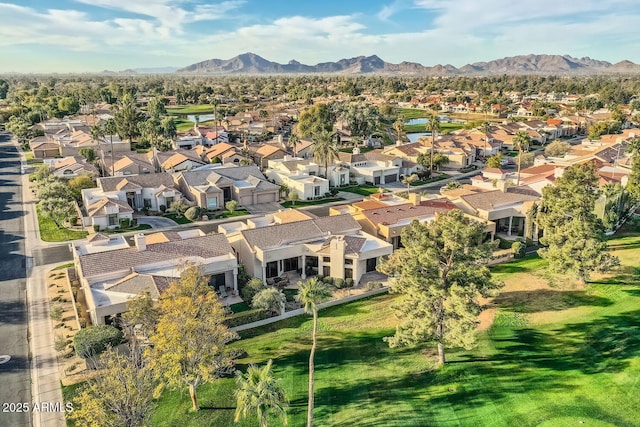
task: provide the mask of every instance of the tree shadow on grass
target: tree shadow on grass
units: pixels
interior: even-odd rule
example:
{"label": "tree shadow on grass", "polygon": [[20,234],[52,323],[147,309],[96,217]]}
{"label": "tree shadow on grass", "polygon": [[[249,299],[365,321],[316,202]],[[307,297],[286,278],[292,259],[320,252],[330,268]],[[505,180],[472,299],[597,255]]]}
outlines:
{"label": "tree shadow on grass", "polygon": [[524,313],[534,313],[544,311],[558,311],[580,306],[594,306],[605,307],[613,304],[612,300],[602,297],[588,294],[584,290],[570,291],[560,291],[543,289],[528,291],[522,291],[504,292],[495,298],[493,304],[503,309],[510,311]]}

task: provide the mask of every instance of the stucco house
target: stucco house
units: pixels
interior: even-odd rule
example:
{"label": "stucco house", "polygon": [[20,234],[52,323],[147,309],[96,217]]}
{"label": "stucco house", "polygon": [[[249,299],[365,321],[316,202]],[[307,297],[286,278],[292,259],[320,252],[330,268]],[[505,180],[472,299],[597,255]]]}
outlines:
{"label": "stucco house", "polygon": [[324,178],[318,177],[320,166],[309,159],[295,158],[287,155],[283,159],[269,160],[266,176],[278,184],[285,184],[289,190],[295,190],[300,200],[311,200],[314,198],[324,196],[329,190],[329,181]]}
{"label": "stucco house", "polygon": [[381,150],[373,150],[366,153],[361,153],[359,147],[353,148],[353,153],[339,153],[339,164],[346,167],[350,170],[350,174],[356,178],[360,177],[365,182],[374,185],[386,184],[399,181],[400,177],[400,171],[403,166],[403,160],[401,157],[384,154]]}
{"label": "stucco house", "polygon": [[298,276],[302,279],[319,274],[343,279],[352,278],[357,285],[366,273],[375,272],[380,258],[390,255],[393,250],[392,244],[362,231],[362,227],[349,215],[342,215],[284,222],[278,220],[278,213],[273,215],[248,221],[221,225],[218,230],[223,232],[238,255],[239,261],[245,265],[248,273],[253,276],[262,279],[265,283],[286,273]]}
{"label": "stucco house", "polygon": [[171,283],[179,279],[182,270],[187,263],[191,263],[199,267],[202,273],[210,278],[208,283],[215,288],[225,287],[231,293],[237,294],[237,277],[238,271],[236,257],[231,247],[224,236],[220,234],[205,235],[199,230],[186,230],[177,232],[167,232],[148,235],[139,234],[134,237],[134,246],[130,246],[122,235],[110,236],[100,233],[94,234],[84,241],[75,242],[72,248],[77,275],[81,286],[82,297],[86,303],[91,322],[95,325],[111,323],[113,317],[127,311],[127,301],[144,291],[149,292],[155,301],[161,296]]}
{"label": "stucco house", "polygon": [[267,181],[256,165],[245,166],[225,165],[208,165],[194,170],[181,172],[175,175],[175,181],[178,187],[188,200],[196,205],[206,209],[222,209],[227,201],[234,200],[241,206],[249,206],[257,204],[275,202],[279,201],[280,186]]}

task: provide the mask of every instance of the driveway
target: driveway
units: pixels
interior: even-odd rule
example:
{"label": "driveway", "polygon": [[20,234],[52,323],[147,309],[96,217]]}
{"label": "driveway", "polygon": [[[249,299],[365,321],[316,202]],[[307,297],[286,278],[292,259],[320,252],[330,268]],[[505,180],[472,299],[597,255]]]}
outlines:
{"label": "driveway", "polygon": [[168,218],[163,217],[149,216],[143,216],[141,217],[136,217],[138,224],[147,224],[154,228],[160,228],[173,227],[179,224]]}

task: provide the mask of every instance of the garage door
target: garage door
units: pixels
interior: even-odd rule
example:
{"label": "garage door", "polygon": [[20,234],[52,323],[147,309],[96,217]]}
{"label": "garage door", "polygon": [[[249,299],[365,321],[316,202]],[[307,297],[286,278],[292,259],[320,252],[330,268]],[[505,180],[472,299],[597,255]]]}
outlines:
{"label": "garage door", "polygon": [[398,180],[398,176],[395,174],[391,174],[393,175],[386,175],[385,178],[385,183],[388,183],[395,182]]}
{"label": "garage door", "polygon": [[240,205],[243,206],[253,205],[253,196],[251,195],[247,196],[242,196],[240,199]]}
{"label": "garage door", "polygon": [[266,194],[262,194],[258,195],[258,203],[268,203],[275,202],[275,193],[268,193]]}

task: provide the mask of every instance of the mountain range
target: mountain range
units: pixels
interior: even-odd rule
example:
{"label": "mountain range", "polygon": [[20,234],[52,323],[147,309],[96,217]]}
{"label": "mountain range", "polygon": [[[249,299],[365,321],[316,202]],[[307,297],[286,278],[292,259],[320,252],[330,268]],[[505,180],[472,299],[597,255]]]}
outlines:
{"label": "mountain range", "polygon": [[325,62],[307,66],[293,59],[286,64],[270,61],[254,53],[245,53],[227,60],[212,59],[196,63],[176,70],[181,74],[215,74],[219,75],[240,74],[311,74],[315,73],[356,75],[361,74],[393,74],[435,76],[506,74],[579,75],[608,74],[631,74],[640,73],[640,65],[626,60],[613,64],[609,62],[593,59],[588,57],[576,58],[569,55],[522,55],[493,60],[488,62],[477,62],[457,68],[450,64],[444,65],[426,66],[414,62],[388,63],[375,55],[341,59],[336,62]]}

